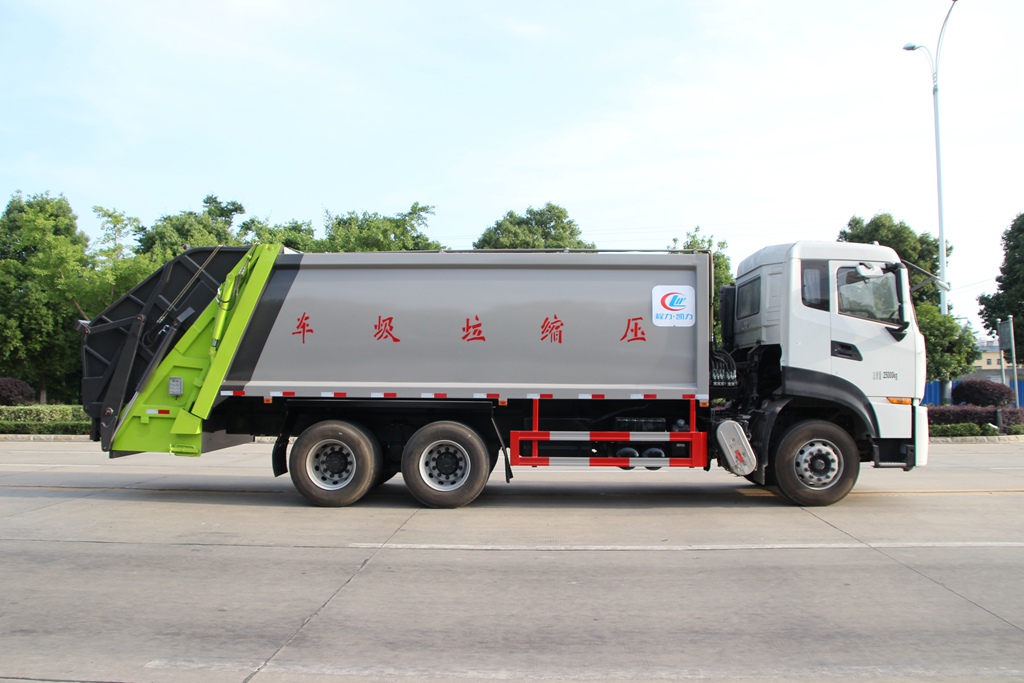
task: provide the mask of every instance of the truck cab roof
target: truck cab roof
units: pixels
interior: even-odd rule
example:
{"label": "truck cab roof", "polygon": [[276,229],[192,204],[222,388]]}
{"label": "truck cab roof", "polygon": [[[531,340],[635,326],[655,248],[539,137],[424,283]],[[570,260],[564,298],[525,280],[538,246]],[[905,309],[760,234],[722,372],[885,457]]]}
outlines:
{"label": "truck cab roof", "polygon": [[781,263],[791,259],[845,259],[871,261],[900,262],[899,257],[892,248],[875,244],[867,244],[847,242],[813,241],[800,241],[791,243],[774,245],[763,248],[740,262],[737,271],[737,279],[763,265]]}

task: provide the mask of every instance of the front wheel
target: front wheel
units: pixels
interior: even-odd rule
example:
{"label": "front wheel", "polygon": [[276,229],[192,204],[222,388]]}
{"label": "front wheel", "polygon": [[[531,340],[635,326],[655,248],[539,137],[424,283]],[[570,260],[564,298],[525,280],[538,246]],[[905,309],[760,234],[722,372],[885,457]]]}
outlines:
{"label": "front wheel", "polygon": [[423,504],[435,508],[456,508],[472,502],[483,490],[491,471],[491,462],[485,442],[472,428],[457,422],[439,421],[427,425],[416,432],[405,446],[402,459],[402,473],[407,487],[414,497]]}
{"label": "front wheel", "polygon": [[290,475],[297,490],[313,504],[325,507],[347,506],[361,499],[370,489],[378,477],[378,472],[383,466],[381,450],[375,436],[359,425],[342,421],[331,420],[318,423],[305,430],[296,440],[291,450],[289,462]]}
{"label": "front wheel", "polygon": [[853,487],[859,475],[859,452],[851,436],[843,429],[832,423],[820,420],[808,420],[794,425],[784,433],[775,452],[773,468],[778,487],[785,496],[798,505],[807,506],[821,506],[830,505],[843,499]]}

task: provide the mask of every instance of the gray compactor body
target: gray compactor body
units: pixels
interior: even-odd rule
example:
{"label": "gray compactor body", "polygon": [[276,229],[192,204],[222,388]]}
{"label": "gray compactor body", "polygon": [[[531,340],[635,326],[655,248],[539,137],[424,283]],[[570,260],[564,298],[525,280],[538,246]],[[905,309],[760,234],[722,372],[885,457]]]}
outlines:
{"label": "gray compactor body", "polygon": [[426,253],[280,254],[223,383],[223,396],[301,397],[320,398],[576,399],[598,397],[613,399],[707,397],[709,377],[710,282],[708,253],[536,253],[442,252]]}

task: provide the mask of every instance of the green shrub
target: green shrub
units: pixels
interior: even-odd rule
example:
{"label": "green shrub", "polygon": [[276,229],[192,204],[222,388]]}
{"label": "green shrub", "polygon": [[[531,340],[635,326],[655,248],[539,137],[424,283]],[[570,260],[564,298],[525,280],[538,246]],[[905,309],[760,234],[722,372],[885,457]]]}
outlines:
{"label": "green shrub", "polygon": [[1011,425],[1005,428],[1006,434],[1011,435],[1024,435],[1024,425]]}
{"label": "green shrub", "polygon": [[1010,387],[1000,383],[981,379],[983,380],[965,380],[960,382],[952,388],[952,393],[951,397],[954,404],[965,404],[984,407],[1003,407],[1011,405],[1014,400],[1013,391]]}
{"label": "green shrub", "polygon": [[980,428],[980,432],[982,436],[996,436],[1000,434],[998,428],[993,425],[989,424],[984,424],[979,426]]}
{"label": "green shrub", "polygon": [[88,435],[91,426],[89,422],[55,422],[43,423],[0,421],[0,434],[22,434],[45,435]]}
{"label": "green shrub", "polygon": [[26,406],[0,406],[0,434],[48,434],[73,435],[88,434],[92,422],[80,405],[28,405]]}
{"label": "green shrub", "polygon": [[0,406],[0,421],[11,422],[45,423],[62,422],[87,422],[91,419],[84,413],[81,406],[73,405],[28,405],[26,406]]}
{"label": "green shrub", "polygon": [[5,406],[12,406],[30,403],[35,399],[35,393],[31,386],[22,380],[8,377],[0,377],[0,405]]}
{"label": "green shrub", "polygon": [[929,425],[929,435],[940,437],[953,437],[976,436],[981,435],[982,431],[979,425],[971,423],[956,423],[958,424]]}

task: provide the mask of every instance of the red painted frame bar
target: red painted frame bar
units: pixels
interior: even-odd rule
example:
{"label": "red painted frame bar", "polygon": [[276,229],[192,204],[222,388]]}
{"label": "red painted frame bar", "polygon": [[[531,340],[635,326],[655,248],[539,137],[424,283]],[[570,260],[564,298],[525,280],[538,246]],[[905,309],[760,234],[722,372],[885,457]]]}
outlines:
{"label": "red painted frame bar", "polygon": [[[520,443],[527,442],[571,441],[592,442],[649,443],[654,442],[691,443],[690,457],[686,458],[572,458],[573,464],[592,466],[608,466],[623,467],[640,462],[672,467],[704,468],[708,465],[707,444],[707,433],[695,431],[697,398],[690,398],[690,432],[559,432],[543,431],[539,429],[539,399],[533,399],[531,430],[514,430],[510,432],[510,465],[515,466],[551,466],[551,457],[521,456]],[[570,458],[558,458],[567,462]]]}

